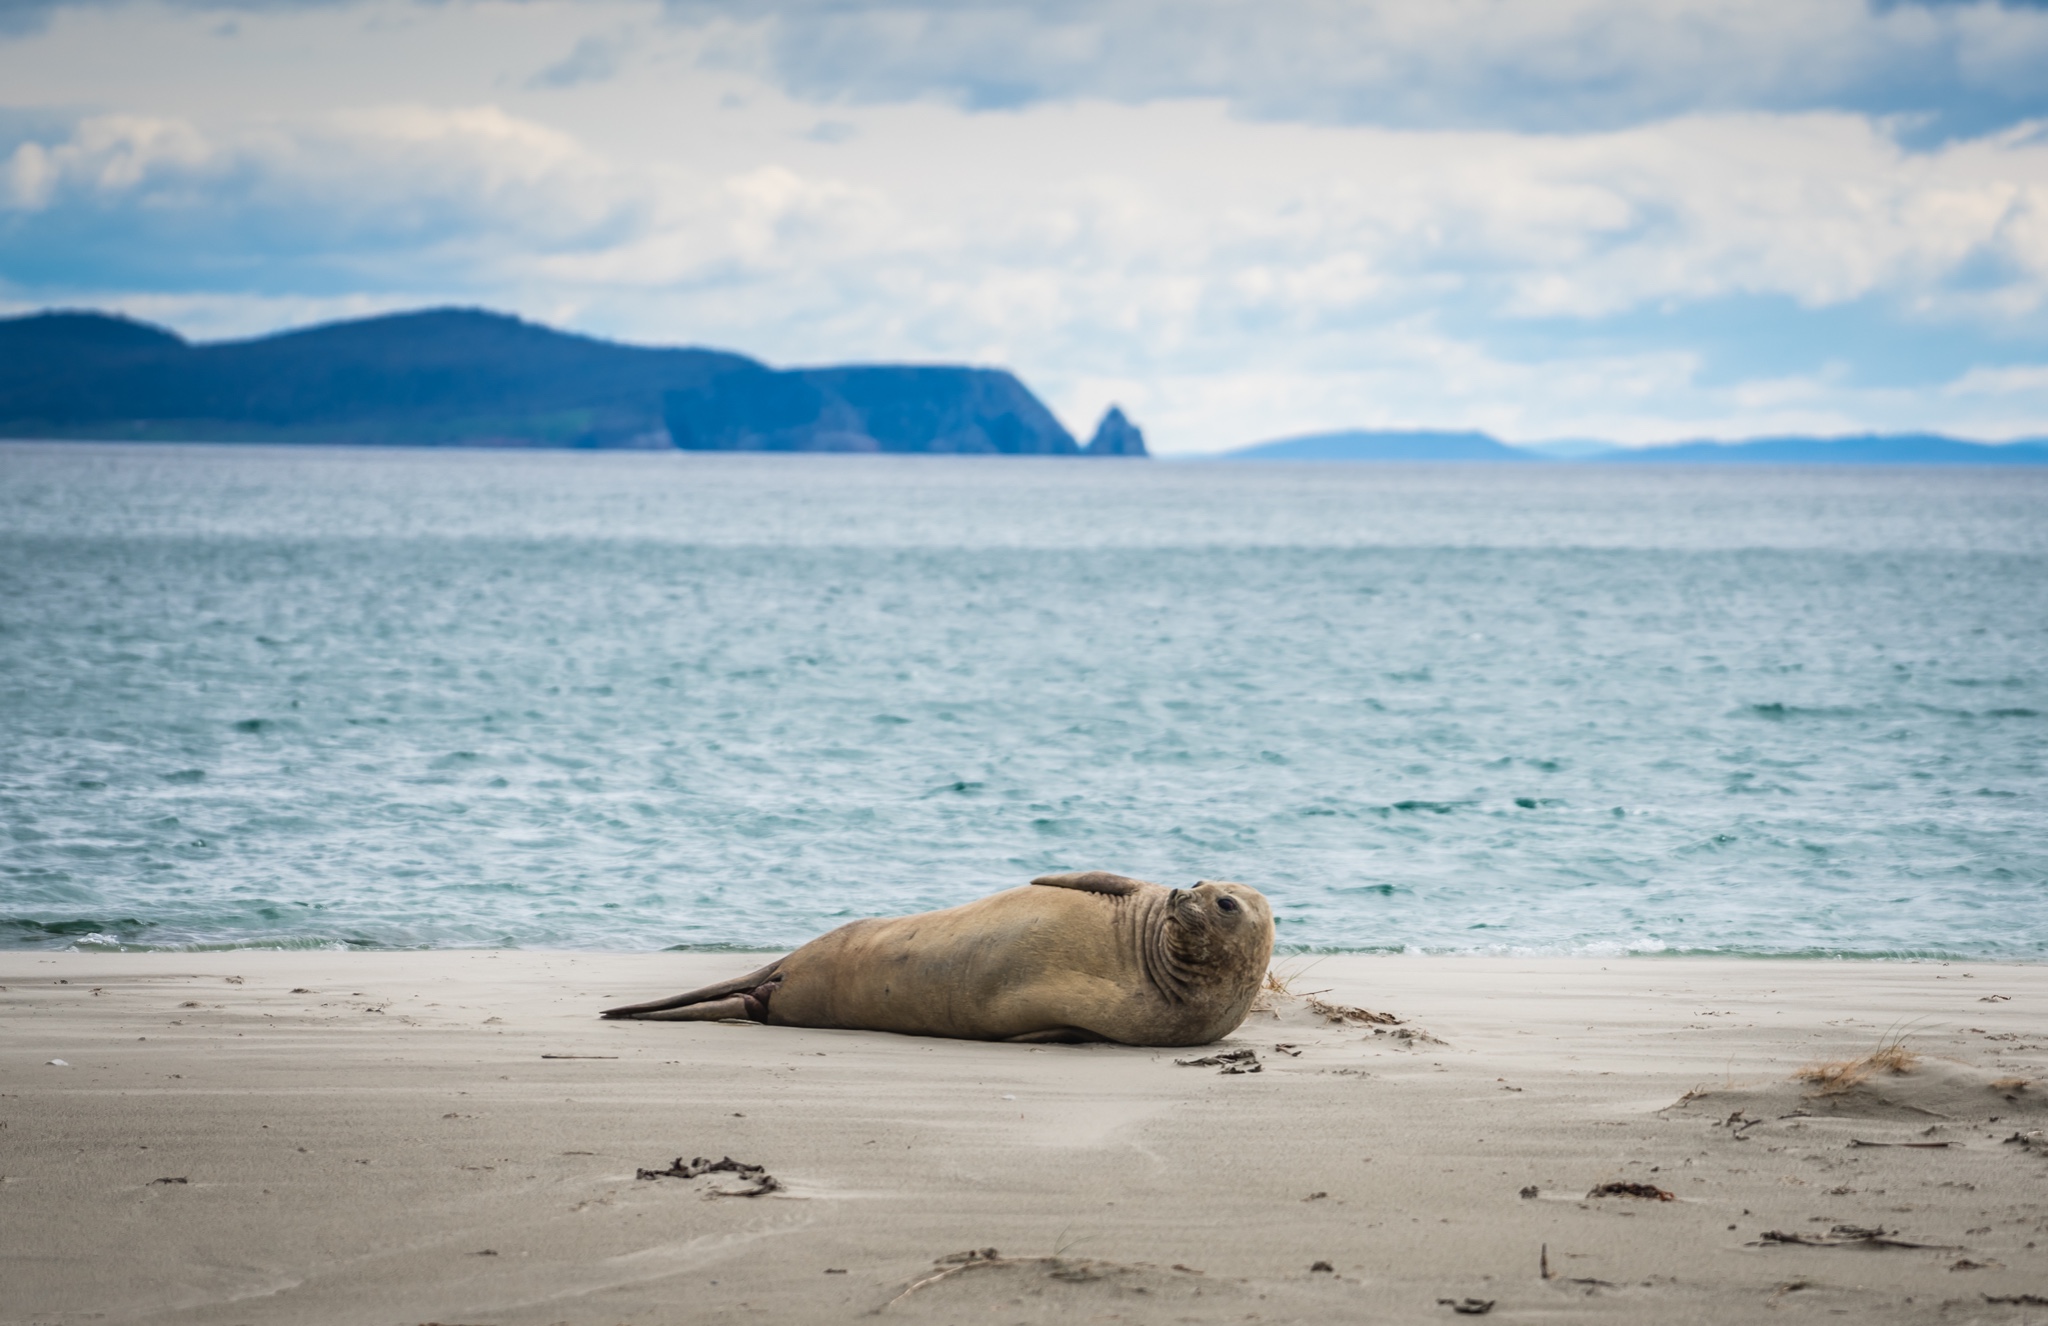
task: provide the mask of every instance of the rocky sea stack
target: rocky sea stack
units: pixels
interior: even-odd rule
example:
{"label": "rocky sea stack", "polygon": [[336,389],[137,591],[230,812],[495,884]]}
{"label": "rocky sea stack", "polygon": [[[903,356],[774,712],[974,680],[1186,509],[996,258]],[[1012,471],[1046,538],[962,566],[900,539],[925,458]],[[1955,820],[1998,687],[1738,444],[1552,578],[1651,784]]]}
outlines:
{"label": "rocky sea stack", "polygon": [[1148,453],[1142,431],[1128,420],[1119,407],[1112,406],[1104,416],[1082,454],[1092,456],[1147,457]]}

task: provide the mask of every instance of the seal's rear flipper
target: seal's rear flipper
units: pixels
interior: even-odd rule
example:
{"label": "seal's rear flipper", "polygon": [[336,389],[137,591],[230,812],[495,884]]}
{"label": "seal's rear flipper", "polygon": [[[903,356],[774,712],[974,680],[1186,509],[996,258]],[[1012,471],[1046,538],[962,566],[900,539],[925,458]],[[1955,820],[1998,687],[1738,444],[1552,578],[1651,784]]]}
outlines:
{"label": "seal's rear flipper", "polygon": [[[617,1013],[638,1020],[711,1021],[760,1021],[761,1005],[756,1001],[750,1001],[744,994],[725,997],[673,1008],[637,1013]],[[616,1016],[611,1011],[603,1015],[609,1017]]]}
{"label": "seal's rear flipper", "polygon": [[1030,881],[1032,885],[1061,888],[1119,896],[1132,894],[1144,887],[1145,881],[1100,870],[1040,876]]}
{"label": "seal's rear flipper", "polygon": [[748,974],[666,999],[606,1010],[600,1016],[607,1019],[716,1020],[721,1017],[750,1017],[746,1011],[711,1013],[700,1011],[700,1007],[753,992],[774,979],[783,960],[779,958],[774,962]]}

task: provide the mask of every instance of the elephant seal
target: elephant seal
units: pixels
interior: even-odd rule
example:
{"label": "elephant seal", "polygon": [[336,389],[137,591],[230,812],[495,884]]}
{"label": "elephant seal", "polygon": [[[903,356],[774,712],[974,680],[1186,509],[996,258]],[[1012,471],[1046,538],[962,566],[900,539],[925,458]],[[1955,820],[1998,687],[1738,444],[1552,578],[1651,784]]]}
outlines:
{"label": "elephant seal", "polygon": [[1101,871],[1050,875],[962,906],[904,917],[861,920],[840,927],[754,972],[672,998],[605,1011],[605,1018],[680,1020],[748,1019],[773,1025],[870,1030],[971,1039],[1034,1042],[1103,1040],[1137,1045],[1186,1046],[1210,1043],[1237,1028],[1248,1012],[1270,960],[1274,931],[1269,905],[1261,893],[1242,884],[1204,881],[1180,890]]}

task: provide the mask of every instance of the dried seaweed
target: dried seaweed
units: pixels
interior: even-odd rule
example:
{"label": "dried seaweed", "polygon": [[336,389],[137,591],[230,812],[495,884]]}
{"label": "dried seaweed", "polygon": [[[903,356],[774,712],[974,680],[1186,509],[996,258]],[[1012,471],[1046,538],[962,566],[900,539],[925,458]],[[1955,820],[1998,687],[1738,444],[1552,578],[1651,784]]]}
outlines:
{"label": "dried seaweed", "polygon": [[1755,1246],[1774,1244],[1835,1248],[1844,1247],[1866,1247],[1935,1250],[1956,1250],[1957,1245],[1930,1244],[1895,1238],[1896,1231],[1887,1231],[1880,1227],[1867,1227],[1839,1224],[1832,1227],[1827,1234],[1819,1235],[1772,1230],[1764,1232]]}
{"label": "dried seaweed", "polygon": [[1394,1015],[1336,1003],[1322,999],[1318,994],[1309,994],[1304,1000],[1312,1011],[1337,1024],[1400,1025],[1404,1021]]}
{"label": "dried seaweed", "polygon": [[713,1190],[711,1196],[730,1197],[756,1197],[782,1190],[782,1184],[761,1166],[738,1162],[727,1156],[715,1162],[701,1156],[686,1163],[679,1156],[665,1169],[637,1169],[636,1180],[656,1180],[664,1178],[691,1179],[713,1173],[731,1173],[752,1185],[746,1188]]}
{"label": "dried seaweed", "polygon": [[1176,1059],[1175,1064],[1184,1066],[1218,1067],[1221,1074],[1233,1075],[1263,1072],[1263,1065],[1254,1050],[1246,1048],[1194,1058]]}

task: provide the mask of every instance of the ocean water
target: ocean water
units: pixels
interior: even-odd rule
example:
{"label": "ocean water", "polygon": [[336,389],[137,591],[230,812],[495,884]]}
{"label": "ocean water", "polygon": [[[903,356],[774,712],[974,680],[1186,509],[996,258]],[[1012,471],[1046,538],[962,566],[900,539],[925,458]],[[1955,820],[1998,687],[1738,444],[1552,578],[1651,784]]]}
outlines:
{"label": "ocean water", "polygon": [[1102,867],[1172,883],[1231,877],[1269,893],[1285,950],[2048,956],[2048,474],[2021,470],[1500,467],[470,452],[0,444],[0,946],[785,946],[850,918],[952,905],[1055,869]]}

